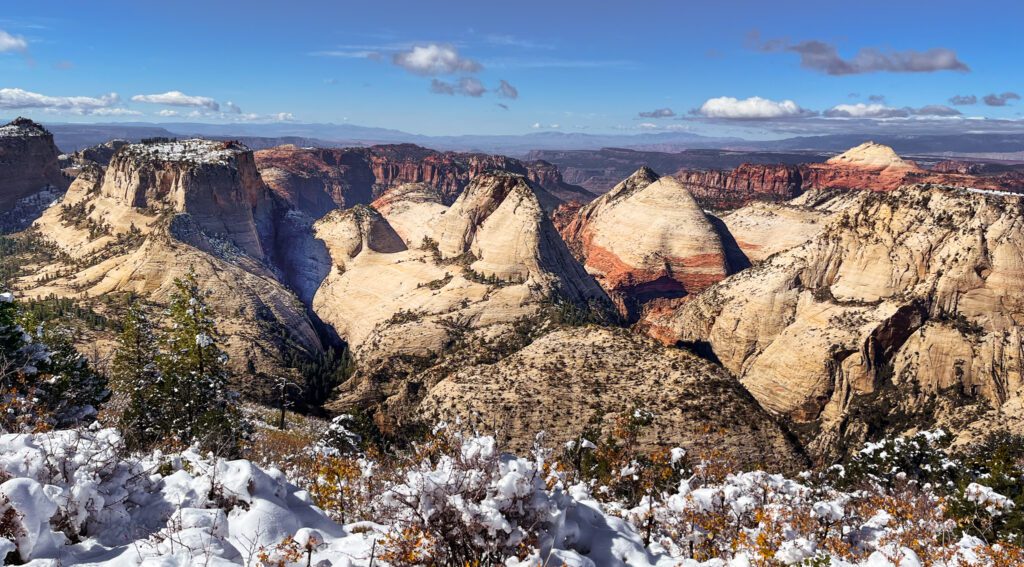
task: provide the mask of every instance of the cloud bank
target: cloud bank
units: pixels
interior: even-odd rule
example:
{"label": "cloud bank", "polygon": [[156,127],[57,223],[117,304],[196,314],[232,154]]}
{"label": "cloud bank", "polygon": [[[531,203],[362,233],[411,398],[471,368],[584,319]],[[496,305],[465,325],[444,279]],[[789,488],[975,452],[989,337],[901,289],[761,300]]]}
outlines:
{"label": "cloud bank", "polygon": [[135,102],[139,102],[172,106],[204,108],[213,111],[220,111],[220,106],[215,99],[208,97],[187,95],[180,91],[170,91],[161,94],[139,95],[133,96],[131,100]]}

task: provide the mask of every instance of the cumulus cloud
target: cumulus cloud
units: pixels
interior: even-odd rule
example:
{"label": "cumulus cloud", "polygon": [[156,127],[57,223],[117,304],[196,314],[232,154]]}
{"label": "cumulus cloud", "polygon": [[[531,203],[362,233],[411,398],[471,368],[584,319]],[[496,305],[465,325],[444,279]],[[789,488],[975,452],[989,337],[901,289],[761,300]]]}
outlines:
{"label": "cumulus cloud", "polygon": [[1010,100],[1020,100],[1021,96],[1014,92],[1005,92],[1001,94],[995,94],[995,93],[984,96],[982,100],[987,106],[1006,106]]}
{"label": "cumulus cloud", "polygon": [[162,117],[175,117],[180,115],[179,111],[167,109],[161,109],[157,114]]}
{"label": "cumulus cloud", "polygon": [[463,58],[453,46],[438,44],[417,45],[408,50],[393,54],[393,63],[415,74],[428,76],[458,73],[474,73],[482,69],[482,65],[474,60]]}
{"label": "cumulus cloud", "polygon": [[19,52],[19,53],[27,51],[28,43],[23,37],[13,35],[3,30],[0,30],[0,53],[9,52]]}
{"label": "cumulus cloud", "polygon": [[976,104],[978,99],[975,95],[955,95],[949,99],[949,103],[956,105],[971,105]]}
{"label": "cumulus cloud", "polygon": [[500,98],[517,99],[519,95],[518,89],[506,81],[501,79],[498,88],[497,86],[496,92]]}
{"label": "cumulus cloud", "polygon": [[175,106],[205,108],[212,111],[219,111],[220,105],[213,98],[200,96],[191,96],[179,91],[170,91],[161,94],[141,95],[136,95],[132,97],[132,101],[171,106]]}
{"label": "cumulus cloud", "polygon": [[450,95],[459,94],[464,96],[479,97],[486,93],[487,89],[478,79],[471,77],[463,77],[456,83],[451,83],[436,79],[432,79],[430,89],[431,93]]}
{"label": "cumulus cloud", "polygon": [[97,97],[75,96],[66,97],[62,96],[50,96],[17,88],[1,88],[0,93],[0,108],[7,109],[15,109],[38,108],[70,112],[78,114],[88,114],[97,113],[97,110],[113,107],[121,101],[117,92]]}
{"label": "cumulus cloud", "polygon": [[791,100],[776,101],[755,96],[743,100],[732,97],[720,97],[708,99],[701,107],[690,113],[709,118],[744,120],[775,119],[807,116],[813,113],[800,107],[797,103]]}
{"label": "cumulus cloud", "polygon": [[241,114],[242,112],[240,107],[231,101],[227,101],[224,106],[225,107],[225,111],[230,113],[237,114]]}
{"label": "cumulus cloud", "polygon": [[844,59],[839,53],[835,45],[819,40],[810,40],[793,43],[784,39],[761,40],[759,33],[755,29],[748,37],[748,42],[756,49],[768,52],[791,52],[799,55],[802,67],[832,75],[845,75],[878,72],[894,72],[899,73],[918,72],[953,71],[968,72],[970,69],[964,62],[960,61],[955,51],[945,48],[934,48],[923,51],[911,50],[897,51],[893,50],[885,51],[875,48],[862,48],[852,58]]}
{"label": "cumulus cloud", "polygon": [[289,112],[281,112],[274,115],[274,119],[278,121],[285,122],[291,122],[296,120],[293,114]]}
{"label": "cumulus cloud", "polygon": [[675,117],[676,113],[670,108],[666,107],[644,112],[639,112],[637,116],[644,118],[666,118]]}

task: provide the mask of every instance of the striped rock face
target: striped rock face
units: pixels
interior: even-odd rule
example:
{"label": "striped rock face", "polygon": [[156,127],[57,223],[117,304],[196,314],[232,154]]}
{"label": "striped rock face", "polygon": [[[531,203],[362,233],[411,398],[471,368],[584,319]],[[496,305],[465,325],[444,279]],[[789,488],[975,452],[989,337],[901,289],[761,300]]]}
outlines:
{"label": "striped rock face", "polygon": [[588,272],[596,278],[628,320],[636,320],[645,308],[698,293],[728,276],[729,268],[722,240],[715,227],[683,184],[671,177],[658,178],[652,170],[642,168],[605,195],[583,208],[564,230],[565,238],[583,262]]}
{"label": "striped rock face", "polygon": [[54,188],[62,192],[68,187],[68,180],[62,175],[58,165],[58,150],[54,144],[52,135],[41,126],[29,120],[20,118],[8,124],[0,126],[0,212],[8,210],[15,206],[18,200],[28,197],[48,187]]}

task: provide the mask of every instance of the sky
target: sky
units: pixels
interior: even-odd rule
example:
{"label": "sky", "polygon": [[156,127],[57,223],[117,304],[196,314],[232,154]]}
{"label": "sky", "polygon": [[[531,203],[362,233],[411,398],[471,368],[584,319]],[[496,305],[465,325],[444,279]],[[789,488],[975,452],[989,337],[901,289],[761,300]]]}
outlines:
{"label": "sky", "polygon": [[910,131],[1024,131],[1024,33],[1024,2],[871,1],[575,1],[300,1],[54,1],[5,2],[0,13],[0,116],[22,115],[48,122],[260,122],[347,123],[430,135],[519,134],[541,131],[623,133],[670,131],[763,138],[842,131],[856,125],[877,124]]}

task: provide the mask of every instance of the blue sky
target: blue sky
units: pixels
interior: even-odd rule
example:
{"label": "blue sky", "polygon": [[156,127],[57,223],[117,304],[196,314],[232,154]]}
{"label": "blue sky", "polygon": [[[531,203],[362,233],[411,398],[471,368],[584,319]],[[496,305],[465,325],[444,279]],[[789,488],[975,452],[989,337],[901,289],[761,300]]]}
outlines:
{"label": "blue sky", "polygon": [[6,2],[0,15],[0,116],[24,115],[48,121],[346,122],[426,134],[512,134],[546,130],[593,132],[688,131],[705,134],[763,137],[829,131],[849,120],[887,122],[937,130],[978,128],[978,123],[1015,129],[1024,109],[1024,42],[1019,28],[1024,19],[1024,2],[756,2],[460,1],[286,2],[140,2]]}

